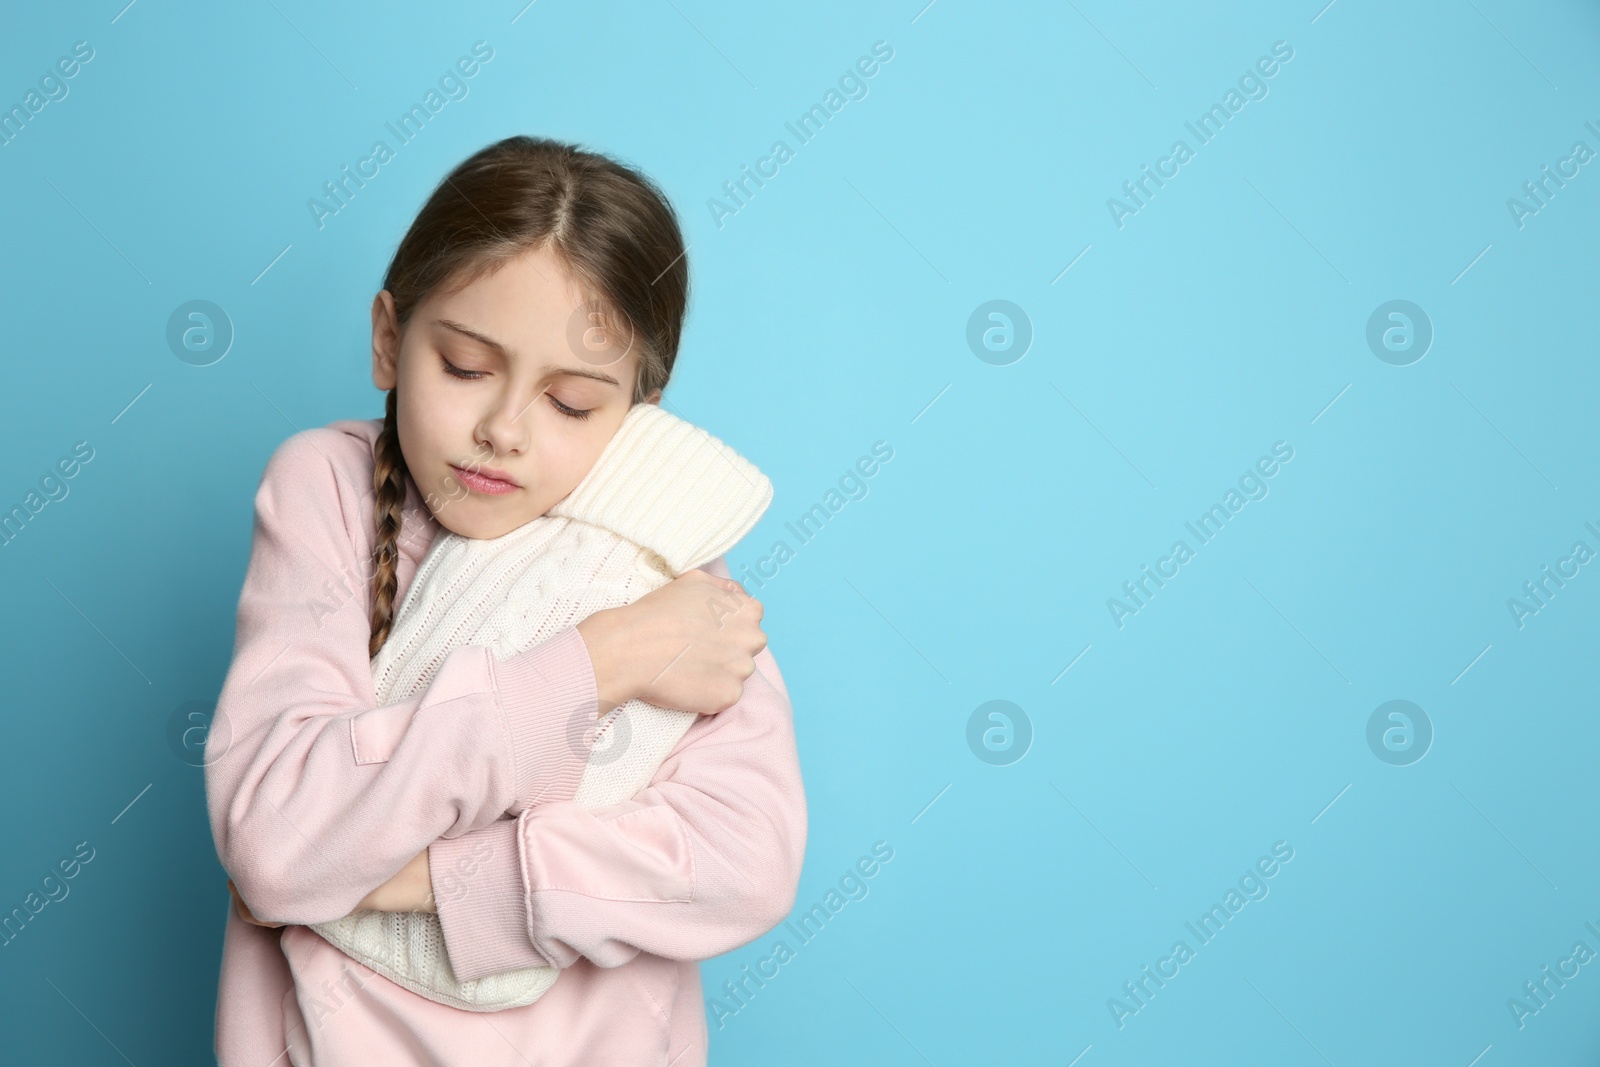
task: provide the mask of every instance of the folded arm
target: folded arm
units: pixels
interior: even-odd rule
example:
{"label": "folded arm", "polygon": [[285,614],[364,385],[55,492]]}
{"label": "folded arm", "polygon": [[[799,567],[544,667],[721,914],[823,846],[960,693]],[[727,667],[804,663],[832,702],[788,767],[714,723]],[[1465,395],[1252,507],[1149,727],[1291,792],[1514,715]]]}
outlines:
{"label": "folded arm", "polygon": [[517,968],[570,965],[582,956],[603,967],[621,966],[642,951],[676,959],[707,959],[747,943],[774,927],[792,908],[804,855],[807,817],[788,694],[770,650],[762,650],[739,703],[690,727],[647,788],[629,801],[591,812],[570,799],[543,801],[510,818],[429,846],[434,895],[453,971],[462,981]]}
{"label": "folded arm", "polygon": [[459,646],[445,658],[427,689],[399,702],[377,707],[367,649],[369,630],[365,584],[371,572],[371,491],[352,483],[340,450],[361,444],[336,431],[322,429],[299,432],[273,452],[255,497],[254,539],[240,600],[234,653],[207,739],[206,791],[214,838],[222,863],[257,917],[303,925],[341,918],[433,841],[487,826],[521,804],[574,797],[588,756],[582,723],[594,721],[598,708],[592,663],[579,633],[571,627],[532,649],[499,662],[486,646]]}

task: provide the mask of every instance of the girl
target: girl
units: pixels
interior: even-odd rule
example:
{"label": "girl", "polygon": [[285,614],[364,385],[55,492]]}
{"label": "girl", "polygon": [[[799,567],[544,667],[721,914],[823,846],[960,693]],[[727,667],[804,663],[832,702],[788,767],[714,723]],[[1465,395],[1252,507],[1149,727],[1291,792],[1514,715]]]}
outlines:
{"label": "girl", "polygon": [[[215,1046],[222,1067],[396,1064],[704,1064],[707,1040],[697,961],[739,947],[775,926],[792,906],[805,844],[806,814],[786,688],[759,628],[760,606],[732,581],[721,558],[623,607],[597,612],[531,649],[502,660],[480,645],[453,649],[420,694],[376,707],[369,664],[420,561],[440,528],[471,538],[496,538],[545,513],[581,481],[634,402],[658,402],[675,360],[688,290],[683,243],[670,207],[650,180],[608,158],[548,141],[513,136],[470,157],[435,190],[397,250],[373,307],[373,379],[388,394],[385,420],[347,420],[292,435],[270,458],[255,499],[255,539],[240,601],[236,647],[208,739],[206,791],[217,850],[237,892],[225,935]],[[304,927],[365,909],[437,911],[453,971],[462,981],[521,967],[562,967],[562,977],[534,1004],[492,1013],[465,1012],[421,998],[361,966]],[[701,713],[643,791],[625,803],[590,811],[573,801],[599,717],[629,699]],[[705,611],[711,596],[736,598],[734,613]]]}

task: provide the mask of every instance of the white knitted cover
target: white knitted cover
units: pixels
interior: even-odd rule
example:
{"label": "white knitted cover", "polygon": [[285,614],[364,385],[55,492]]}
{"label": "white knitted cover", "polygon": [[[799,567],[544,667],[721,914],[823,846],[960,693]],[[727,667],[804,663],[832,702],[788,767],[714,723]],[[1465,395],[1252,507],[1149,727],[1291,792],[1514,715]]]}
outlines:
{"label": "white knitted cover", "polygon": [[[378,707],[424,690],[449,652],[464,645],[487,645],[500,660],[523,652],[601,609],[622,606],[725,553],[755,524],[772,500],[772,485],[760,471],[721,441],[656,405],[635,403],[585,479],[548,513],[496,539],[469,539],[446,531],[439,534],[404,597],[389,637],[371,662]],[[451,970],[438,917],[433,913],[364,911],[309,927],[342,951],[420,996],[465,1010],[491,1011],[533,1003],[554,983],[560,971],[547,967],[514,970],[463,982]],[[697,717],[694,713],[660,708],[635,698],[600,719],[575,801],[590,810],[625,801],[649,784],[658,766]],[[569,735],[578,745],[589,722],[575,723]]]}

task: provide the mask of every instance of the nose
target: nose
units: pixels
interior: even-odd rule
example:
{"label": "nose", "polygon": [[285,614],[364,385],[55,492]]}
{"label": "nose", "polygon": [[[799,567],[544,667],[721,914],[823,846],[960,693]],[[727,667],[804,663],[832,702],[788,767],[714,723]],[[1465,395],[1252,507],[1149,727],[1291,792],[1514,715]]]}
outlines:
{"label": "nose", "polygon": [[544,391],[542,386],[530,399],[522,399],[516,390],[506,390],[485,414],[476,429],[475,435],[479,445],[496,455],[519,454],[528,448],[528,410]]}

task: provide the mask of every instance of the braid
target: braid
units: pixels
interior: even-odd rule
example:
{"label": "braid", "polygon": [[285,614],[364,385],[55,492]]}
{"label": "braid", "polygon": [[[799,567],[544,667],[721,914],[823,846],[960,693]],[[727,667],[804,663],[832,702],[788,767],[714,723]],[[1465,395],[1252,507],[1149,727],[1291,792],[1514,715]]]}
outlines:
{"label": "braid", "polygon": [[387,395],[384,425],[374,443],[374,464],[373,485],[376,497],[375,512],[376,531],[372,588],[374,596],[368,657],[375,656],[389,635],[394,613],[394,600],[397,589],[397,547],[406,495],[407,467],[398,441],[396,409],[396,390],[390,389]]}

